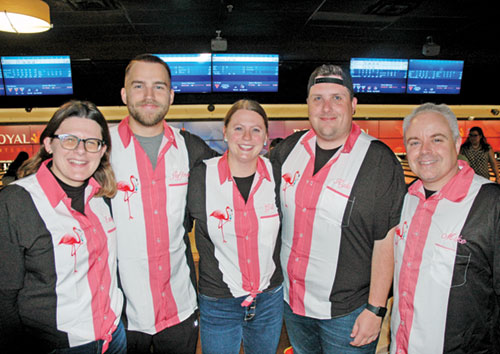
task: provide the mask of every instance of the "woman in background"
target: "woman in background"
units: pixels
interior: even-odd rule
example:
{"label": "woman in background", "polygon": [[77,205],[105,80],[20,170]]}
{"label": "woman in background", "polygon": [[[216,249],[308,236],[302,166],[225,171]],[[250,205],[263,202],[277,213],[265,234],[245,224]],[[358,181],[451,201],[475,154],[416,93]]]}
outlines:
{"label": "woman in background", "polygon": [[112,197],[116,192],[116,185],[109,161],[111,144],[107,123],[99,110],[90,102],[71,101],[59,108],[48,123],[40,138],[41,147],[38,153],[22,165],[18,174],[21,178],[3,189],[0,195],[0,298],[0,352],[5,353],[126,353],[126,341],[124,329],[120,321],[123,297],[117,285],[116,256],[116,232],[109,208],[103,197]]}
{"label": "woman in background", "polygon": [[469,131],[468,137],[465,143],[461,147],[460,154],[464,155],[475,172],[475,173],[488,179],[490,179],[489,166],[490,165],[494,173],[496,183],[500,182],[498,168],[493,150],[487,142],[482,129],[479,127],[472,127]]}
{"label": "woman in background", "polygon": [[269,159],[259,156],[267,139],[268,121],[265,111],[256,101],[240,100],[229,109],[224,121],[223,134],[229,148],[223,156],[206,160],[191,171],[189,180],[188,199],[189,214],[196,220],[195,238],[200,257],[199,266],[199,294],[201,345],[203,354],[239,353],[241,340],[246,354],[275,354],[281,333],[283,308],[282,277],[279,259],[280,242],[278,238],[280,225],[276,187]]}

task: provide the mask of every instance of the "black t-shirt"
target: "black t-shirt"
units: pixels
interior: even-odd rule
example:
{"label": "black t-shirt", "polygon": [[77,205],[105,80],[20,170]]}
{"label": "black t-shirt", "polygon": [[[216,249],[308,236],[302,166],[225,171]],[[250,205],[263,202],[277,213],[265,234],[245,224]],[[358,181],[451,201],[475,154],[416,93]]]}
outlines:
{"label": "black t-shirt", "polygon": [[89,183],[87,179],[82,185],[77,187],[71,186],[65,183],[54,174],[51,168],[52,164],[51,161],[48,165],[50,171],[66,194],[71,200],[71,207],[75,210],[83,214],[84,214],[85,204],[85,189]]}
{"label": "black t-shirt", "polygon": [[233,177],[234,180],[242,196],[246,203],[248,200],[248,198],[251,188],[255,174],[255,173],[247,177]]}
{"label": "black t-shirt", "polygon": [[314,174],[316,174],[331,158],[337,152],[340,147],[340,146],[333,149],[322,149],[317,143],[316,145],[316,152],[315,159]]}
{"label": "black t-shirt", "polygon": [[[406,189],[403,172],[400,164],[393,153],[386,145],[379,141],[373,140],[364,156],[349,155],[351,159],[362,159],[361,165],[354,181],[346,208],[340,216],[332,212],[331,217],[340,219],[338,225],[341,229],[341,240],[337,263],[336,273],[330,276],[335,279],[329,295],[331,306],[330,318],[347,314],[367,302],[370,287],[371,265],[374,241],[383,239],[389,230],[399,223],[402,202]],[[291,135],[270,152],[275,178],[284,183],[282,178],[283,172],[282,167],[288,159],[295,159],[300,150],[292,153],[298,145],[300,140],[307,131],[302,131]],[[282,235],[282,240],[287,236],[289,240],[291,235]],[[283,222],[294,223],[289,218]],[[317,279],[322,276],[316,274]],[[307,159],[303,163],[308,164]]]}
{"label": "black t-shirt", "polygon": [[425,188],[424,187],[425,195],[426,199],[427,199],[432,196],[432,195],[436,193],[436,191],[429,190]]}

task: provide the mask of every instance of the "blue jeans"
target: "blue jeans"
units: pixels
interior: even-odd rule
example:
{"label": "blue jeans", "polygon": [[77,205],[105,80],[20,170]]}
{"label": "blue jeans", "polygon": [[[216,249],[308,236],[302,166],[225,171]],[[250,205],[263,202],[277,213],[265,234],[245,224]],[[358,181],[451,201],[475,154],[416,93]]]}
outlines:
{"label": "blue jeans", "polygon": [[[126,337],[124,327],[121,321],[112,335],[112,339],[105,354],[126,354],[127,352]],[[101,354],[104,341],[102,340],[92,342],[71,348],[57,349],[52,352],[54,354]]]}
{"label": "blue jeans", "polygon": [[203,354],[223,354],[239,353],[242,339],[245,354],[275,354],[278,346],[283,320],[283,288],[280,286],[269,291],[257,295],[250,306],[242,307],[241,304],[246,296],[235,298],[215,298],[199,294],[201,344]]}
{"label": "blue jeans", "polygon": [[365,305],[362,306],[345,316],[324,320],[307,317],[294,314],[289,306],[285,301],[284,308],[284,315],[287,332],[295,354],[338,353],[346,354],[357,353],[375,353],[378,339],[371,343],[357,348],[348,344],[354,339],[350,337],[355,320],[365,308]]}

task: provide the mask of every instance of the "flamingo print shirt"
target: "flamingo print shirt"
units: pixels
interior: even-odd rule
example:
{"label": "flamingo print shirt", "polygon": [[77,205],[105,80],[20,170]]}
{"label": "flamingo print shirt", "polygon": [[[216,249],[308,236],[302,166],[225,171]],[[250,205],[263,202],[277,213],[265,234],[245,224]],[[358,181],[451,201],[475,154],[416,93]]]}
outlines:
{"label": "flamingo print shirt", "polygon": [[262,157],[258,159],[257,169],[247,202],[242,197],[231,175],[226,155],[207,160],[192,170],[189,181],[188,204],[189,213],[195,220],[195,230],[196,244],[200,255],[199,272],[199,291],[204,295],[220,298],[232,298],[248,296],[242,304],[244,306],[259,293],[282,284],[282,276],[279,264],[279,240],[280,218],[277,205],[276,188],[269,160]]}
{"label": "flamingo print shirt", "polygon": [[[106,349],[112,334],[119,323],[123,301],[123,296],[117,285],[116,230],[108,206],[102,198],[92,198],[100,187],[92,177],[85,191],[84,215],[71,208],[71,202],[46,166],[47,161],[42,164],[37,173],[17,181],[2,192],[0,199],[0,256],[2,267],[0,274],[0,293],[11,293],[17,307],[18,321],[31,332],[29,342],[34,343],[37,352],[48,352],[58,348],[73,347],[104,339]],[[0,307],[0,330],[16,324],[3,322],[3,316],[11,312],[11,308]],[[31,352],[20,349],[14,352]]]}
{"label": "flamingo print shirt", "polygon": [[391,353],[499,353],[498,336],[500,325],[499,313],[500,307],[500,187],[479,176],[465,163],[459,161],[462,170],[441,189],[426,200],[422,182],[418,181],[411,185],[405,198],[401,220],[394,237],[395,253],[394,304],[393,302]]}
{"label": "flamingo print shirt", "polygon": [[118,259],[120,279],[127,301],[126,314],[128,322],[127,329],[150,334],[154,334],[183,321],[193,314],[197,307],[197,297],[195,287],[195,269],[185,224],[186,218],[185,212],[189,171],[196,161],[217,155],[199,137],[170,126],[164,121],[164,134],[158,155],[156,169],[152,167],[150,160],[129,127],[127,117],[118,125],[110,129],[113,145],[111,161],[118,184],[119,191],[112,201],[113,215],[116,221],[118,237]]}
{"label": "flamingo print shirt", "polygon": [[401,166],[391,149],[363,132],[354,123],[347,141],[318,172],[314,175],[316,136],[313,130],[298,132],[285,139],[270,154],[277,175],[281,176],[281,209],[283,213],[281,259],[284,278],[285,299],[295,314],[320,319],[326,319],[347,314],[366,303],[370,287],[371,261],[374,241],[384,238],[389,230],[398,224],[403,195],[406,190]]}

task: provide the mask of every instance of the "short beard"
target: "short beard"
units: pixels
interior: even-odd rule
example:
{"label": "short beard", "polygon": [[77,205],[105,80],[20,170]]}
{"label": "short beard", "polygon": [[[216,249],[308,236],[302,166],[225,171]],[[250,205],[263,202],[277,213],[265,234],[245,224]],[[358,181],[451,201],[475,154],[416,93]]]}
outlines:
{"label": "short beard", "polygon": [[150,127],[155,126],[159,123],[164,120],[166,115],[168,111],[168,106],[167,108],[160,111],[155,115],[146,117],[137,110],[136,110],[134,106],[130,105],[127,105],[128,110],[131,117],[135,120],[142,125],[146,127]]}

